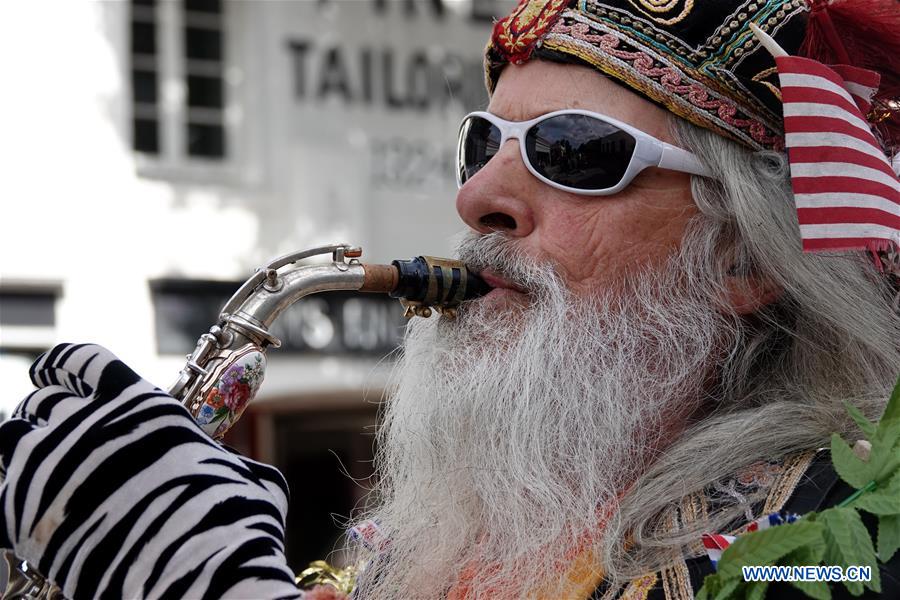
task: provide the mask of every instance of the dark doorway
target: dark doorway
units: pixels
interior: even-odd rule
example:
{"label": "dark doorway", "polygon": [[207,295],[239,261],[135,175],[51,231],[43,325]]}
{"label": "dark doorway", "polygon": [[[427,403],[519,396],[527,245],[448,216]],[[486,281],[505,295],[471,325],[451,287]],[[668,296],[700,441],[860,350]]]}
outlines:
{"label": "dark doorway", "polygon": [[342,563],[341,555],[331,553],[343,545],[347,519],[359,505],[371,484],[375,415],[374,405],[371,409],[318,412],[313,411],[273,415],[275,463],[285,476],[291,489],[286,536],[287,563],[298,573],[307,567],[311,561],[324,559],[337,565]]}

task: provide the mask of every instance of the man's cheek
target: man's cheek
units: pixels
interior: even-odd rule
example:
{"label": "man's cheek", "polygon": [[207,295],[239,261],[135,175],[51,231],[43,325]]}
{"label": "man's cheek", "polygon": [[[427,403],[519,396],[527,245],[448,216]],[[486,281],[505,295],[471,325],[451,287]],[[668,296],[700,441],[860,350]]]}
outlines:
{"label": "man's cheek", "polygon": [[616,218],[616,215],[596,212],[582,216],[576,225],[557,238],[557,255],[564,268],[564,279],[577,294],[580,290],[586,292],[599,286],[607,286],[620,277],[623,272],[640,257],[642,241],[633,225]]}

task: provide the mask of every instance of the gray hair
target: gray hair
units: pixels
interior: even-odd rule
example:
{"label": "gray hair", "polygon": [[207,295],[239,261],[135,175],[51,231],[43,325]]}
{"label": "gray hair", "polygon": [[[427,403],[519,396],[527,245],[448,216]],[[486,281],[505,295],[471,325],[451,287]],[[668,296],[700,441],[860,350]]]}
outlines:
{"label": "gray hair", "polygon": [[728,283],[752,277],[782,291],[778,299],[749,318],[727,313],[737,335],[720,369],[719,384],[710,411],[668,448],[627,493],[615,518],[609,523],[601,552],[609,579],[621,581],[657,570],[671,561],[672,553],[689,553],[703,531],[719,531],[740,514],[738,506],[711,514],[708,522],[672,533],[661,528],[661,516],[680,503],[685,494],[700,490],[756,461],[782,457],[797,451],[827,447],[833,431],[855,440],[860,436],[842,403],[851,402],[872,420],[879,417],[900,369],[900,319],[891,306],[894,290],[864,253],[803,254],[785,154],[774,152],[752,152],[705,129],[674,118],[673,131],[679,143],[699,156],[714,172],[715,178],[693,177],[692,190],[700,214],[688,227],[682,250],[704,258],[711,282],[724,294]]}

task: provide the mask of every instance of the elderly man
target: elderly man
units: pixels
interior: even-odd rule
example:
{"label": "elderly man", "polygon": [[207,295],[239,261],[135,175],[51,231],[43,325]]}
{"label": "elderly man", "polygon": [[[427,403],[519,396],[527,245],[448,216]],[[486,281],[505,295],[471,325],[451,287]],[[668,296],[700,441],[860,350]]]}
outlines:
{"label": "elderly man", "polygon": [[[361,569],[353,585],[358,598],[691,598],[712,568],[700,542],[702,532],[740,533],[756,518],[778,511],[803,513],[828,507],[849,494],[822,451],[833,432],[860,437],[842,404],[849,401],[872,419],[879,417],[900,366],[900,318],[892,303],[898,291],[891,250],[900,218],[883,226],[835,228],[801,213],[806,248],[872,250],[803,255],[797,225],[798,177],[792,184],[783,139],[776,66],[747,25],[753,22],[791,53],[817,44],[846,60],[838,29],[853,26],[854,10],[777,0],[685,2],[527,0],[496,26],[486,61],[491,100],[487,112],[467,116],[460,133],[458,213],[472,231],[460,244],[460,257],[495,289],[463,307],[456,321],[434,318],[411,323],[380,428],[377,489],[365,523],[353,529]],[[97,346],[65,346],[39,359],[31,373],[40,388],[4,427],[0,449],[9,477],[3,490],[0,541],[53,578],[67,595],[291,597],[297,593],[282,557],[284,486],[278,473],[205,442],[177,405]],[[900,50],[896,32],[881,38],[873,25],[864,43],[847,42],[856,66],[882,69],[883,85],[896,92],[899,72],[879,58]],[[874,1],[866,10],[875,23],[900,22],[895,4]],[[877,196],[848,165],[842,194]],[[896,564],[881,575],[885,595],[899,590]],[[899,187],[884,183],[887,211]],[[338,591],[320,586],[309,597],[334,597]],[[882,53],[861,58],[857,51],[881,46]],[[49,490],[60,472],[76,475]],[[888,133],[896,123],[889,113],[880,123]],[[819,60],[831,56],[820,48],[805,54]],[[810,43],[813,28],[828,34]]]}

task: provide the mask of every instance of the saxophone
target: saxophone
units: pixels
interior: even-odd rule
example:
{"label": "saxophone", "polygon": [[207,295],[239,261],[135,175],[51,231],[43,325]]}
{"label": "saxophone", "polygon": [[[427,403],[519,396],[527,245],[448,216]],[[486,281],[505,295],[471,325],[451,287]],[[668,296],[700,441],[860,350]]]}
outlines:
{"label": "saxophone", "polygon": [[[364,264],[359,261],[363,249],[346,244],[333,244],[292,253],[275,259],[257,270],[234,294],[221,311],[217,323],[201,336],[169,393],[184,404],[203,430],[215,440],[220,440],[238,419],[259,389],[266,368],[266,352],[269,347],[278,348],[282,343],[268,329],[281,313],[305,296],[324,291],[347,290],[387,294],[400,300],[406,317],[428,317],[436,312],[453,319],[461,302],[486,294],[491,288],[460,261],[433,257],[421,256],[408,260],[395,260],[389,265]],[[64,598],[61,589],[10,552],[6,552],[9,580],[3,598],[19,600],[59,600]],[[216,400],[219,386],[238,370],[254,373],[248,394],[235,408],[223,408]],[[298,261],[331,253],[331,262],[311,265],[296,265]]]}

